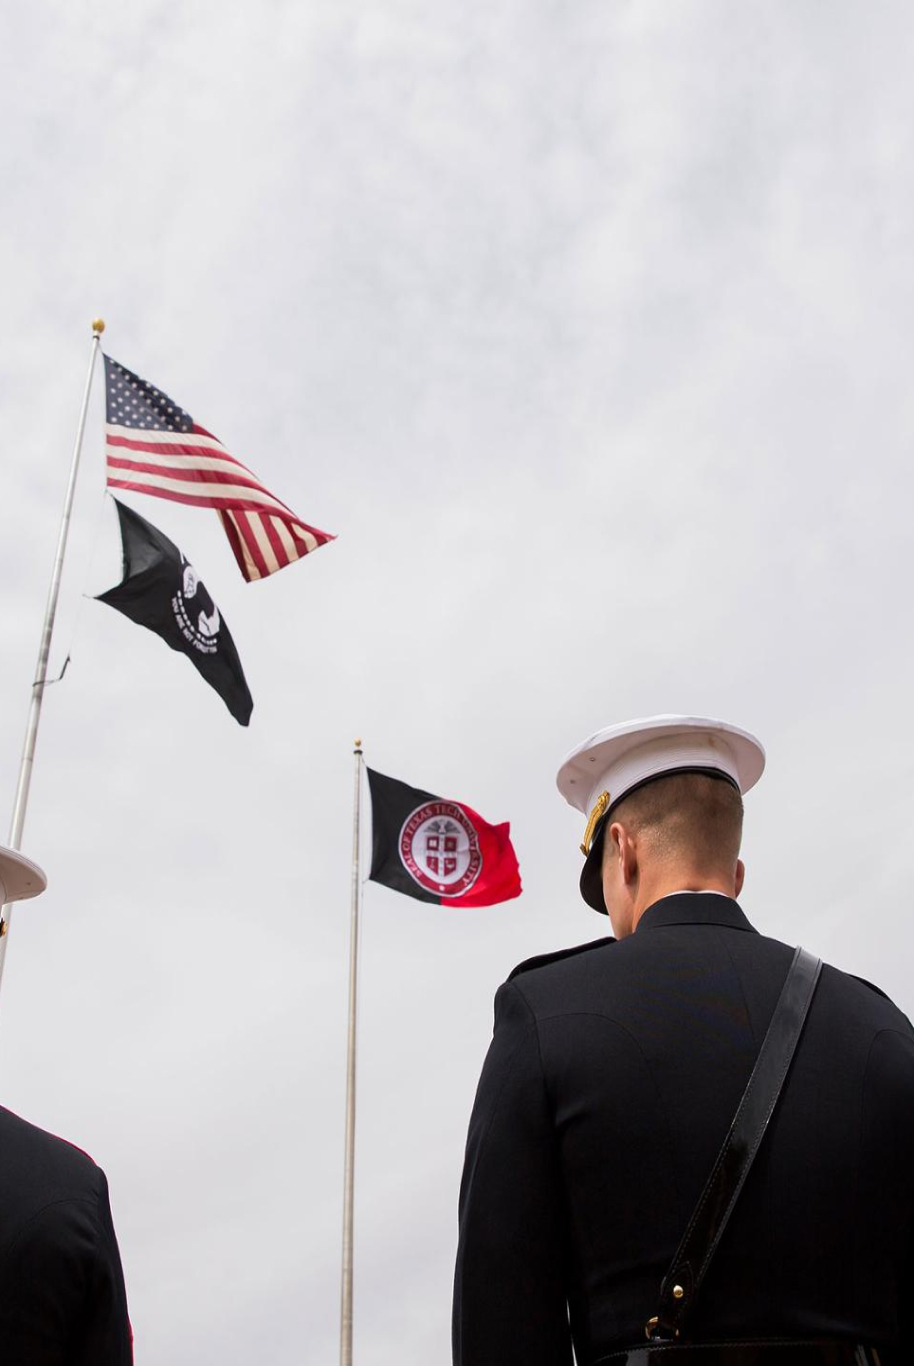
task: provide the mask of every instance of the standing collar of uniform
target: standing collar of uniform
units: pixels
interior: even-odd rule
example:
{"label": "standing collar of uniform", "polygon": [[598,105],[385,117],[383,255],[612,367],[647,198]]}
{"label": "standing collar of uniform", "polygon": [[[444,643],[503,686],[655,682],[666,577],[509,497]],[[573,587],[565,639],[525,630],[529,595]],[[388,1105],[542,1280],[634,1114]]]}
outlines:
{"label": "standing collar of uniform", "polygon": [[715,925],[756,933],[736,900],[716,892],[672,892],[651,905],[643,914],[637,925],[635,934],[643,930],[677,925],[698,924]]}

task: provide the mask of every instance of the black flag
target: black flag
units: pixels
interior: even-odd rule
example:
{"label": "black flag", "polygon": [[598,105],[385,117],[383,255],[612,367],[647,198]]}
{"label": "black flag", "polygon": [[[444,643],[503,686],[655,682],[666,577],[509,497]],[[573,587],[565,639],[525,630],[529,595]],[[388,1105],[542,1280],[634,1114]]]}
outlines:
{"label": "black flag", "polygon": [[254,706],[234,642],[212,598],[183,554],[161,531],[115,498],[119,518],[123,551],[123,578],[120,584],[98,596],[98,600],[115,608],[137,623],[155,632],[173,649],[186,655],[204,678],[219,694],[235,719],[246,727]]}

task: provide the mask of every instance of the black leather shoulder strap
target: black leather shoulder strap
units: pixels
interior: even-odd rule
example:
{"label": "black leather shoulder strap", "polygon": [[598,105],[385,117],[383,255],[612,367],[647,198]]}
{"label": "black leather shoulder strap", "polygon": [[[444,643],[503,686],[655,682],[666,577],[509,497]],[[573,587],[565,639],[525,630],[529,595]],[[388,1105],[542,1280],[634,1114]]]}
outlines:
{"label": "black leather shoulder strap", "polygon": [[805,1022],[821,970],[821,961],[800,947],[795,954],[758,1057],[730,1129],[661,1288],[661,1301],[658,1315],[645,1327],[649,1338],[674,1339],[679,1336],[737,1200],[777,1102]]}

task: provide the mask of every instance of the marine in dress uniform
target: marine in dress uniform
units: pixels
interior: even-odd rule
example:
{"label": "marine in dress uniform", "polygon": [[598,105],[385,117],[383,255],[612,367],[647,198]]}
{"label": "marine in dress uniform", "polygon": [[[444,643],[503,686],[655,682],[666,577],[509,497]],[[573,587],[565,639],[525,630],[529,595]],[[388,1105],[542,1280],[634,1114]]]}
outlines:
{"label": "marine in dress uniform", "polygon": [[[914,1034],[908,1020],[879,989],[827,965],[822,968],[802,1036],[767,1130],[693,1308],[683,1343],[646,1346],[646,1326],[655,1314],[662,1282],[742,1097],[793,958],[793,948],[758,932],[737,902],[743,870],[736,845],[692,859],[676,842],[680,803],[691,803],[694,829],[711,830],[762,774],[761,744],[738,728],[702,718],[658,717],[607,728],[580,745],[561,766],[562,794],[589,818],[583,848],[582,896],[597,912],[609,909],[617,935],[534,959],[517,967],[496,995],[494,1029],[469,1128],[460,1206],[453,1318],[454,1366],[592,1366],[605,1359],[729,1363],[914,1362]],[[766,1343],[714,1351],[686,1344]],[[708,802],[708,825],[694,826]]]}
{"label": "marine in dress uniform", "polygon": [[[0,1106],[0,1362],[5,1366],[131,1366],[132,1342],[121,1263],[112,1221],[105,1175],[88,1156],[70,1144],[38,1129]],[[47,886],[43,872],[19,853],[0,848],[0,902],[7,903],[37,895]]]}

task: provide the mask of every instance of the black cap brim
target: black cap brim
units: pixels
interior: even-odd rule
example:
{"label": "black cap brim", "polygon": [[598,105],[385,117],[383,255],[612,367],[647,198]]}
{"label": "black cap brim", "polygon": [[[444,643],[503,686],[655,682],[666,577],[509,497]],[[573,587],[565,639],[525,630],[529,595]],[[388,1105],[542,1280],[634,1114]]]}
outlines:
{"label": "black cap brim", "polygon": [[586,903],[594,910],[604,915],[608,914],[603,895],[602,872],[602,859],[603,841],[608,811],[599,824],[592,840],[590,851],[587,855],[581,873],[579,884],[581,895]]}

